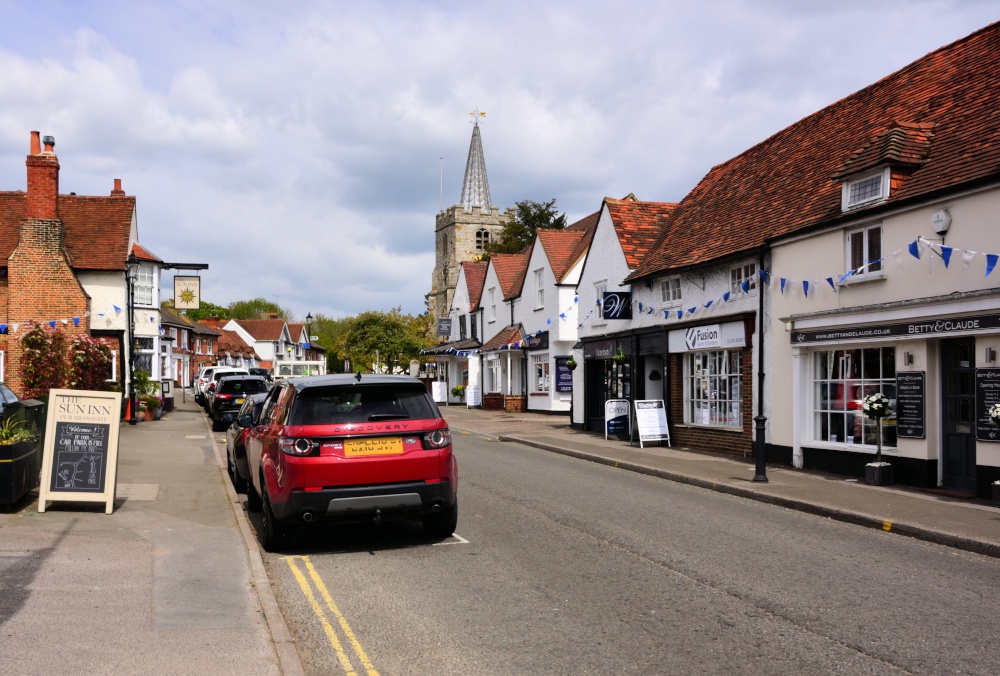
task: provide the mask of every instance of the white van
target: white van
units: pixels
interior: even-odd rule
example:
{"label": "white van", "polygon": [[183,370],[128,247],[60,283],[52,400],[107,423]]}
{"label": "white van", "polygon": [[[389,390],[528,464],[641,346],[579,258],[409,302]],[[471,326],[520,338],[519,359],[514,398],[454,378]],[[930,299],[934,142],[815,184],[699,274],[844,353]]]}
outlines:
{"label": "white van", "polygon": [[244,368],[240,367],[218,366],[214,366],[205,369],[200,373],[194,384],[195,390],[195,402],[204,406],[207,402],[206,394],[209,387],[212,383],[216,381],[215,374],[222,372],[231,372],[242,375],[250,373]]}

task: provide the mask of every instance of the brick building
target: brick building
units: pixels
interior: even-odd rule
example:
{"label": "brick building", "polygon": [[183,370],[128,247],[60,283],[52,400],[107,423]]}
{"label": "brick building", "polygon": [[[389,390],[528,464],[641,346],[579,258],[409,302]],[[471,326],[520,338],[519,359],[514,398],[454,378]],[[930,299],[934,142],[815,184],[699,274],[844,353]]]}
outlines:
{"label": "brick building", "polygon": [[59,193],[59,162],[54,150],[54,138],[31,131],[30,150],[26,160],[27,176],[26,190],[0,191],[0,378],[17,393],[22,395],[20,333],[32,322],[60,328],[69,335],[88,334],[109,345],[115,354],[113,369],[107,376],[125,386],[125,371],[120,355],[125,352],[128,311],[125,262],[130,250],[145,258],[145,253],[137,244],[136,199],[124,193],[118,178],[108,196],[82,196]]}

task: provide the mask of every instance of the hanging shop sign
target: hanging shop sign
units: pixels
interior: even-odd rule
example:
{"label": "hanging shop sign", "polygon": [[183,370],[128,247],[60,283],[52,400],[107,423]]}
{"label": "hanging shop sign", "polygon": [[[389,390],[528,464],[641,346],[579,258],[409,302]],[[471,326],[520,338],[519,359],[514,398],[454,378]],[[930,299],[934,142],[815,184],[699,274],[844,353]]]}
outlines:
{"label": "hanging shop sign", "polygon": [[452,320],[449,316],[449,318],[440,318],[437,320],[438,328],[438,336],[450,336],[452,328]]}
{"label": "hanging shop sign", "polygon": [[976,437],[978,441],[1000,442],[1000,428],[992,423],[988,413],[990,408],[996,404],[1000,404],[1000,368],[975,369],[976,426]]}
{"label": "hanging shop sign", "polygon": [[878,338],[963,335],[979,332],[1000,329],[1000,314],[989,315],[949,317],[900,323],[855,327],[850,327],[809,331],[791,331],[790,336],[791,343],[795,344],[874,339]]}
{"label": "hanging shop sign", "polygon": [[710,349],[728,349],[746,346],[745,326],[743,322],[729,322],[727,323],[696,326],[670,331],[668,335],[668,345],[670,353],[679,353]]}
{"label": "hanging shop sign", "polygon": [[200,309],[200,276],[175,275],[174,280],[174,308],[177,310],[196,310]]}
{"label": "hanging shop sign", "polygon": [[530,335],[526,337],[527,347],[528,350],[545,350],[549,349],[549,331],[543,331],[538,333]]}
{"label": "hanging shop sign", "polygon": [[564,357],[555,357],[555,391],[562,393],[570,393],[573,389],[573,371],[565,364],[570,357],[566,356]]}
{"label": "hanging shop sign", "polygon": [[632,296],[631,292],[604,292],[602,300],[602,316],[604,319],[617,320],[628,320],[632,319]]}
{"label": "hanging shop sign", "polygon": [[925,438],[925,374],[922,370],[918,372],[898,372],[896,378],[896,405],[897,437],[920,438]]}

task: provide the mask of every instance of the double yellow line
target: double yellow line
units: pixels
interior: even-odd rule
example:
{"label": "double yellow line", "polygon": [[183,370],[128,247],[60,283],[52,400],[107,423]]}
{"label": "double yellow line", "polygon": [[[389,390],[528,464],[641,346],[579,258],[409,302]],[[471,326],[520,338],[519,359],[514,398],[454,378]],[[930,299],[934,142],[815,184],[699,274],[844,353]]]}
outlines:
{"label": "double yellow line", "polygon": [[[312,564],[308,556],[291,556],[285,558],[292,573],[312,607],[337,655],[339,661],[347,676],[358,676],[357,672],[352,665],[350,656],[345,650],[332,623],[328,619],[325,609],[317,599],[310,585],[310,580],[341,628],[354,653],[364,668],[366,676],[380,676],[365,652],[347,621],[334,602],[321,578]],[[299,569],[297,561],[301,561],[304,565],[309,578]]]}

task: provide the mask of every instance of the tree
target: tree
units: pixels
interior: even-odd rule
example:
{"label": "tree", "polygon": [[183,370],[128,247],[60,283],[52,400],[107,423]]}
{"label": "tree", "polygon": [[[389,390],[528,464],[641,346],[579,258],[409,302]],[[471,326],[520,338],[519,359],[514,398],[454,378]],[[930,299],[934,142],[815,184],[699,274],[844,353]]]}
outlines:
{"label": "tree", "polygon": [[[199,310],[185,310],[184,313],[187,318],[193,321],[200,321],[212,317],[217,317],[221,319],[227,319],[231,318],[229,308],[213,304],[205,301],[201,301]],[[173,299],[167,299],[162,306],[166,307],[173,308]]]}
{"label": "tree", "polygon": [[553,198],[549,202],[542,203],[526,200],[516,203],[516,209],[513,218],[508,218],[502,221],[502,229],[498,238],[487,246],[487,252],[482,260],[488,260],[490,254],[497,253],[516,253],[531,245],[538,229],[561,229],[566,227],[566,214],[558,214],[555,204],[557,199]]}
{"label": "tree", "polygon": [[340,336],[335,347],[340,355],[351,360],[354,370],[365,369],[377,370],[381,372],[393,373],[396,369],[407,370],[410,360],[418,357],[421,349],[428,344],[424,336],[419,332],[420,324],[412,316],[402,314],[401,308],[395,308],[391,312],[367,311],[353,318],[344,334]]}
{"label": "tree", "polygon": [[229,304],[228,308],[229,312],[229,318],[240,320],[238,319],[251,320],[260,319],[268,314],[274,313],[280,318],[284,319],[290,322],[294,321],[293,315],[273,302],[260,297],[249,300],[235,301]]}

